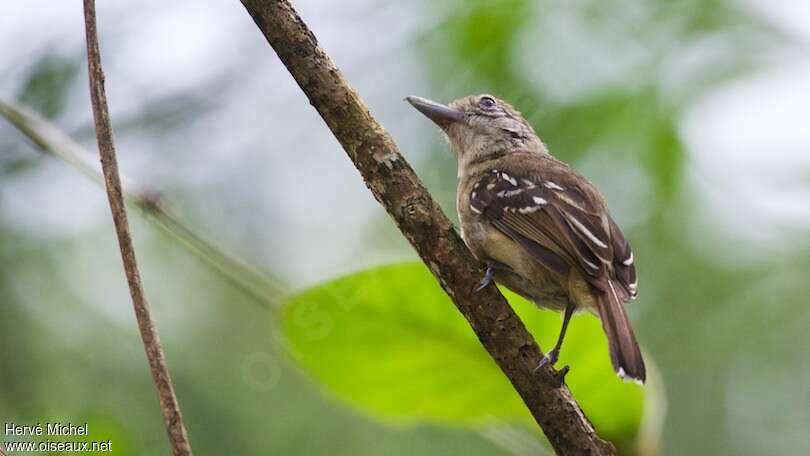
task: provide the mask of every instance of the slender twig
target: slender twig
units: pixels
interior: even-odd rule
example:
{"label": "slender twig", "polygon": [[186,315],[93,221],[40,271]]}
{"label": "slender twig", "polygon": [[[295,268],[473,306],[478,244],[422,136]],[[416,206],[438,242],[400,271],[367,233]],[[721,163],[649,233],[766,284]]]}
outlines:
{"label": "slender twig", "polygon": [[[125,202],[131,207],[139,209],[147,221],[177,242],[261,306],[274,311],[287,291],[280,281],[240,259],[217,244],[207,239],[182,221],[161,201],[148,196],[142,192],[127,191],[127,180],[122,176],[123,184],[122,192]],[[60,129],[30,109],[0,99],[0,114],[25,135],[43,152],[61,159],[76,169],[82,174],[103,187],[104,181],[103,175],[97,164],[89,162],[91,154]]]}
{"label": "slender twig", "polygon": [[538,345],[496,287],[487,287],[479,293],[473,292],[483,275],[483,268],[471,255],[440,208],[401,154],[388,133],[372,116],[359,96],[348,84],[337,67],[317,42],[315,37],[287,0],[241,0],[258,27],[358,169],[375,198],[382,204],[469,323],[481,342],[518,392],[558,454],[586,454],[594,456],[615,454],[613,446],[600,438],[563,382],[563,375],[547,364],[535,373],[542,357]]}
{"label": "slender twig", "polygon": [[114,145],[112,128],[109,116],[104,85],[104,78],[97,35],[94,0],[84,0],[84,9],[90,91],[97,138],[107,193],[115,226],[127,280],[138,325],[163,413],[167,430],[174,455],[191,455],[192,451],[165,359],[157,331],[151,317],[150,308],[145,296],[138,269],[133,245],[129,229]]}

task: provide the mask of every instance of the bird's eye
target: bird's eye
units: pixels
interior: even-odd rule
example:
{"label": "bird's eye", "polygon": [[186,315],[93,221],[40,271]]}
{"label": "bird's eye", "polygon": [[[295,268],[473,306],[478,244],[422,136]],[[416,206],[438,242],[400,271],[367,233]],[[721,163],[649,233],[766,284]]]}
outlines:
{"label": "bird's eye", "polygon": [[483,96],[479,101],[479,105],[484,108],[486,109],[490,109],[494,107],[495,107],[496,103],[495,99],[489,96]]}

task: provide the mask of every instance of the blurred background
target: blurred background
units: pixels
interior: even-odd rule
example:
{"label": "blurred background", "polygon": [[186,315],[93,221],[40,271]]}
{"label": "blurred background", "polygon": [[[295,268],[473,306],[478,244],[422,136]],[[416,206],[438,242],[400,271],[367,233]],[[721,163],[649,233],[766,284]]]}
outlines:
{"label": "blurred background", "polygon": [[[554,154],[575,166],[604,192],[637,255],[641,297],[628,306],[638,337],[659,371],[666,404],[657,450],[662,454],[806,454],[810,449],[810,341],[807,283],[810,271],[810,3],[803,0],[575,0],[439,1],[297,0],[296,8],[454,221],[456,164],[436,128],[401,100],[412,93],[443,101],[485,91],[510,101],[525,114]],[[511,454],[517,452],[468,427],[421,423],[394,425],[337,400],[285,357],[273,315],[284,292],[301,290],[352,271],[416,258],[238,1],[118,1],[98,4],[101,47],[121,169],[133,194],[148,197],[130,216],[143,276],[196,452],[200,454],[360,455],[365,454]],[[170,451],[133,317],[104,191],[74,166],[45,152],[10,123],[0,119],[0,421],[24,424],[51,421],[89,422],[90,431],[113,441],[116,454],[165,454]],[[0,100],[35,111],[85,149],[94,164],[95,141],[87,87],[83,22],[80,2],[0,2]],[[240,260],[202,259],[187,248],[196,235]],[[159,201],[184,227],[163,229],[150,218],[148,203]],[[261,279],[245,279],[243,266],[248,264]]]}

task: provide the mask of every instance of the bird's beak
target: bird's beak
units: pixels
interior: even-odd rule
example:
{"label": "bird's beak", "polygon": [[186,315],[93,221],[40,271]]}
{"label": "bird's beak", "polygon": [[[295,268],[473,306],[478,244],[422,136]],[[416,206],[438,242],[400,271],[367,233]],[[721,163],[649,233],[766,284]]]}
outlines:
{"label": "bird's beak", "polygon": [[415,96],[409,96],[404,99],[407,101],[423,114],[443,129],[447,129],[452,124],[464,120],[465,115],[464,112],[454,109],[442,104],[423,98]]}

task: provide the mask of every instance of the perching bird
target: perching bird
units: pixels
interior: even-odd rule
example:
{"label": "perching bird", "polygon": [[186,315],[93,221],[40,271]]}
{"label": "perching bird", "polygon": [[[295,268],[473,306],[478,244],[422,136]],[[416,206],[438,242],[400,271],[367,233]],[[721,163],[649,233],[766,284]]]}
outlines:
{"label": "perching bird", "polygon": [[526,120],[511,105],[490,95],[477,95],[459,99],[446,106],[420,97],[406,97],[407,101],[436,124],[444,131],[458,160],[458,186],[457,205],[462,237],[474,256],[488,266],[480,288],[488,286],[493,279],[542,307],[564,312],[562,327],[555,347],[548,353],[541,364],[556,363],[571,315],[578,310],[588,310],[599,316],[608,341],[612,365],[621,378],[643,382],[646,377],[645,364],[623,305],[637,295],[637,281],[632,250],[618,226],[609,214],[605,199],[594,186],[564,163],[552,156]]}

